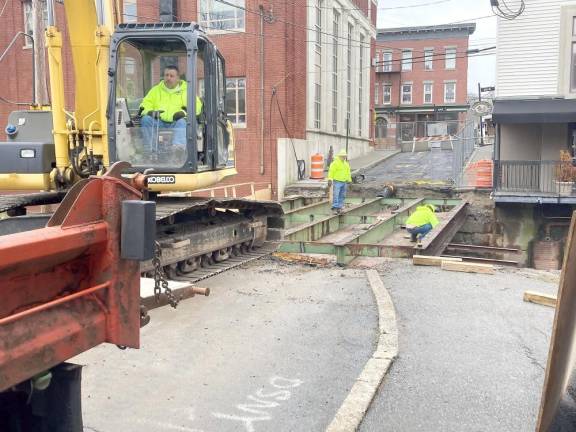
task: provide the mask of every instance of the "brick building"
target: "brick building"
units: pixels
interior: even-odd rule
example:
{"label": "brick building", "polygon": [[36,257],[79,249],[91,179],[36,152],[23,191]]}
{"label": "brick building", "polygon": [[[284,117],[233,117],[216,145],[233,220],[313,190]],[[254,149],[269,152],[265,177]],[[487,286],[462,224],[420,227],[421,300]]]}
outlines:
{"label": "brick building", "polygon": [[[252,181],[271,184],[276,196],[282,196],[284,187],[298,178],[297,159],[306,161],[308,174],[310,156],[318,151],[327,157],[330,147],[336,152],[348,144],[350,156],[354,157],[370,152],[374,99],[371,93],[373,74],[370,62],[374,55],[375,30],[377,7],[374,0],[268,0],[260,2],[253,0],[124,0],[124,21],[139,22],[170,21],[196,21],[203,27],[224,55],[228,80],[227,109],[230,118],[235,125],[237,167],[240,174],[231,181],[237,183]],[[6,99],[28,102],[31,98],[31,51],[22,39],[0,66],[6,84],[0,94]],[[13,4],[0,19],[0,44],[5,47],[18,31],[31,32],[30,0],[10,0]],[[5,123],[7,114],[16,107],[0,101],[0,122]],[[67,73],[67,104],[73,104],[72,75]],[[57,25],[62,28],[65,37],[63,6],[57,3]],[[65,55],[67,72],[73,70],[69,55]]]}
{"label": "brick building", "polygon": [[377,144],[388,146],[398,145],[402,141],[409,141],[416,137],[423,137],[433,135],[453,134],[457,132],[459,121],[468,108],[467,99],[468,53],[469,37],[475,30],[475,23],[465,24],[379,29],[377,33],[375,60],[374,100],[376,107],[375,139]]}

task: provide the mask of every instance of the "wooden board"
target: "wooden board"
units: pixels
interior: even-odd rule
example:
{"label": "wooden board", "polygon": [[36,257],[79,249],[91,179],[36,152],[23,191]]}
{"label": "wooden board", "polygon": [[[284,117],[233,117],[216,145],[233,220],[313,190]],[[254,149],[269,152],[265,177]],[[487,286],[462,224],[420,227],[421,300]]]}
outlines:
{"label": "wooden board", "polygon": [[563,405],[563,397],[571,398],[566,393],[572,377],[572,384],[574,383],[573,374],[575,367],[574,350],[576,346],[576,295],[576,211],[572,218],[567,247],[565,251],[563,267],[559,287],[551,340],[537,427],[537,432],[546,432],[553,431],[558,422],[562,422],[559,415],[563,410],[558,409]]}
{"label": "wooden board", "polygon": [[551,307],[555,307],[557,302],[556,296],[540,293],[529,291],[525,291],[523,298],[524,301]]}
{"label": "wooden board", "polygon": [[304,255],[293,253],[275,252],[273,256],[280,259],[284,261],[295,263],[306,264],[311,265],[326,266],[330,264],[328,257],[313,257],[308,255]]}
{"label": "wooden board", "polygon": [[428,266],[441,266],[442,262],[445,261],[458,262],[462,262],[462,258],[452,258],[435,256],[415,255],[413,257],[413,265]]}
{"label": "wooden board", "polygon": [[491,265],[471,263],[459,262],[447,261],[443,261],[441,265],[442,270],[461,272],[474,273],[490,274],[494,274],[494,267]]}

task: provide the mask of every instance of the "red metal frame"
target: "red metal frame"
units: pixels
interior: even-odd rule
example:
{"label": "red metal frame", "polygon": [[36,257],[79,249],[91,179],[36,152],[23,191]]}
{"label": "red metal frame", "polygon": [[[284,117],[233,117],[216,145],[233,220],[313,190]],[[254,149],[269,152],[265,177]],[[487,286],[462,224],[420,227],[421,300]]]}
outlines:
{"label": "red metal frame", "polygon": [[138,348],[140,323],[139,262],[120,259],[121,201],[141,198],[141,193],[122,180],[113,166],[108,175],[81,182],[71,189],[46,228],[0,237],[0,391],[5,390],[68,359],[104,342]]}

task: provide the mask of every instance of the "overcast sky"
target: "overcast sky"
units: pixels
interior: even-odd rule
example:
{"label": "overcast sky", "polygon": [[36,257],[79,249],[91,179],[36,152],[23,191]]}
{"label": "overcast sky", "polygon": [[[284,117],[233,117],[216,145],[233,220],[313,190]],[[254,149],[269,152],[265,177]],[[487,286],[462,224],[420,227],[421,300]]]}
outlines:
{"label": "overcast sky", "polygon": [[[477,23],[476,31],[470,38],[471,49],[487,47],[496,45],[496,18],[492,13],[490,6],[490,0],[379,0],[378,20],[377,27],[379,28],[445,24],[464,20]],[[495,85],[495,55],[469,59],[469,92],[477,92],[477,83],[480,82],[484,86]],[[442,3],[403,9],[383,9],[405,6],[418,5],[441,2]],[[478,17],[493,16],[489,18],[478,19]]]}

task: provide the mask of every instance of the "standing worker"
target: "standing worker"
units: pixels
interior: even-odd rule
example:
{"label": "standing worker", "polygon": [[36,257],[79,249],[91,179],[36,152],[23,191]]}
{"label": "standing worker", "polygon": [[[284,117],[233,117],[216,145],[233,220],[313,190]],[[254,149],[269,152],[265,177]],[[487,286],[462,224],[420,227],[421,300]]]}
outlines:
{"label": "standing worker", "polygon": [[333,184],[333,196],[332,211],[339,214],[344,206],[345,197],[346,197],[347,184],[352,182],[350,165],[347,159],[347,155],[346,150],[342,149],[336,156],[335,160],[330,164],[328,176],[329,184]]}
{"label": "standing worker", "polygon": [[439,222],[435,214],[436,209],[434,205],[430,204],[427,204],[422,206],[418,206],[414,212],[409,217],[406,222],[406,228],[411,236],[411,242],[419,241],[431,231]]}

